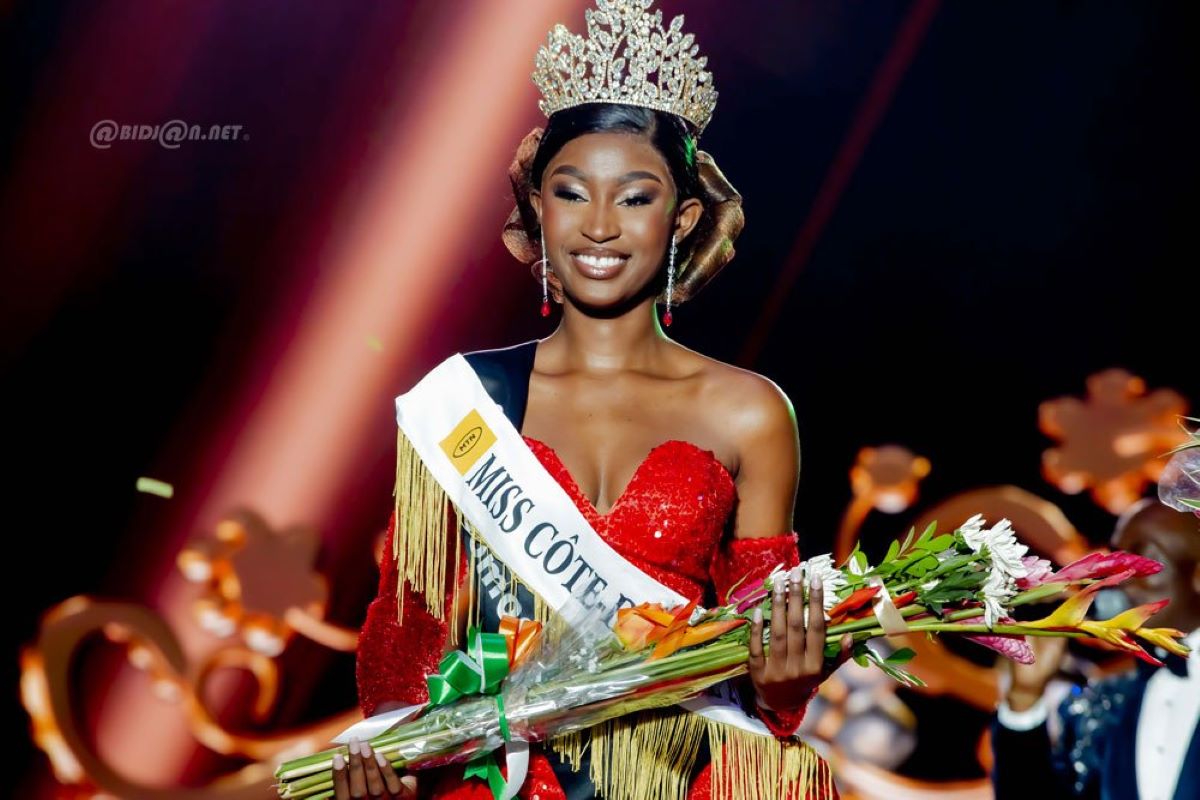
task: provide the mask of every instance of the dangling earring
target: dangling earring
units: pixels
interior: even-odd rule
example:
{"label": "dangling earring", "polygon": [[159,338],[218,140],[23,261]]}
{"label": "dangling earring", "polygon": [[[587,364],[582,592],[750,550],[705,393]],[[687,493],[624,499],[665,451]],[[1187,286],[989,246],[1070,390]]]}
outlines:
{"label": "dangling earring", "polygon": [[541,317],[547,317],[550,313],[550,306],[548,296],[547,280],[548,262],[546,255],[544,228],[541,232],[541,248],[542,256],[541,260],[542,270],[542,283],[543,293],[541,309]]}
{"label": "dangling earring", "polygon": [[662,321],[665,326],[670,327],[672,320],[671,305],[675,270],[676,240],[673,233],[669,255],[669,260],[667,278],[666,303],[666,311]]}

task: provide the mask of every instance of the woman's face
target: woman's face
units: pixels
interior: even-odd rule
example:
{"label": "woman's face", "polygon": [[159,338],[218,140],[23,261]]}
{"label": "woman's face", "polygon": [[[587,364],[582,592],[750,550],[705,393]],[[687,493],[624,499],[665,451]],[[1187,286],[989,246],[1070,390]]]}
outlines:
{"label": "woman's face", "polygon": [[694,197],[675,207],[676,189],[665,159],[644,136],[627,133],[589,133],[575,138],[565,144],[546,166],[539,191],[531,192],[531,201],[541,221],[551,268],[551,281],[577,306],[618,311],[656,292],[655,276],[664,263],[673,231],[680,242],[699,221],[703,207]]}

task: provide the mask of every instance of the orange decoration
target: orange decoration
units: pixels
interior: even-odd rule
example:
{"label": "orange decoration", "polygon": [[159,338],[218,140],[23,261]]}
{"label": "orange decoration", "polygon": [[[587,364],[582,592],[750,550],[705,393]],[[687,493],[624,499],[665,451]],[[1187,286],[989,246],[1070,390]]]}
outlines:
{"label": "orange decoration", "polygon": [[509,616],[502,616],[498,628],[498,632],[505,637],[507,646],[510,669],[515,669],[529,654],[535,650],[543,632],[543,624],[536,621]]}
{"label": "orange decoration", "polygon": [[1158,457],[1186,439],[1186,435],[1179,425],[1179,418],[1187,412],[1187,402],[1177,393],[1166,388],[1148,392],[1144,380],[1122,369],[1110,369],[1091,376],[1087,381],[1088,397],[1084,401],[1070,396],[1043,402],[1039,409],[1039,426],[1044,433],[1061,443],[1043,453],[1043,471],[1046,479],[1068,494],[1074,494],[1090,489],[1093,499],[1111,513],[1118,514],[1138,499],[1151,481],[1156,481],[1166,463]]}

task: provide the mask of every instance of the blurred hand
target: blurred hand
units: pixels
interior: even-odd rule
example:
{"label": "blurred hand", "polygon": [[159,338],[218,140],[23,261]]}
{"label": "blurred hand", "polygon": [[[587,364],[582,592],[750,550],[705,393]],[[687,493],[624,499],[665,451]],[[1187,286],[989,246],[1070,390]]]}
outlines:
{"label": "blurred hand", "polygon": [[[816,575],[810,588],[808,607],[806,611],[800,579],[800,567],[792,569],[789,591],[785,599],[784,582],[780,581],[774,588],[769,654],[764,655],[763,626],[761,612],[757,612],[751,628],[749,647],[749,672],[760,706],[777,711],[795,710],[807,703],[816,687],[850,656],[852,637],[849,633],[841,639],[841,649],[837,658],[827,666],[824,657],[826,634],[822,583]],[[806,614],[808,619],[807,631],[804,624]]]}
{"label": "blurred hand", "polygon": [[334,756],[333,775],[335,800],[348,800],[352,798],[371,798],[377,800],[417,798],[417,779],[411,775],[401,778],[383,756],[372,751],[369,744],[352,739],[349,746],[349,760],[343,759],[340,753]]}
{"label": "blurred hand", "polygon": [[1014,711],[1024,711],[1029,709],[1043,694],[1049,682],[1059,671],[1067,645],[1067,639],[1063,637],[1028,637],[1035,656],[1035,663],[1028,665],[1011,662],[1012,684],[1006,696],[1007,705]]}

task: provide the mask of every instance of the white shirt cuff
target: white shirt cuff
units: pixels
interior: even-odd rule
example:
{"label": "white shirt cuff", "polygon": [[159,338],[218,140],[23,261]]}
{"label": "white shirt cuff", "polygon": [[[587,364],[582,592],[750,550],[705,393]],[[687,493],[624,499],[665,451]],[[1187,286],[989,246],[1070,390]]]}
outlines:
{"label": "white shirt cuff", "polygon": [[1011,730],[1018,731],[1029,731],[1045,723],[1048,717],[1048,709],[1044,698],[1039,698],[1030,708],[1024,711],[1014,711],[1003,698],[997,708],[997,718],[1001,725]]}

